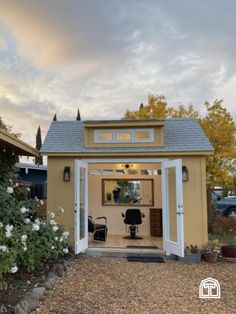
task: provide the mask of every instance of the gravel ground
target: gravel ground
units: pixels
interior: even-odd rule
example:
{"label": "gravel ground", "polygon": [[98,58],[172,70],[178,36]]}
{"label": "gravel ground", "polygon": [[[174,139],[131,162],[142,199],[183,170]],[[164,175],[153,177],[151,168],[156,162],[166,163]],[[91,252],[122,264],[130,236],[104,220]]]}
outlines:
{"label": "gravel ground", "polygon": [[[43,302],[36,313],[50,313],[87,314],[94,313],[98,314],[127,313],[131,314],[168,313],[214,313],[221,314],[236,313],[236,264],[232,263],[220,262],[213,264],[202,263],[198,264],[185,264],[175,261],[168,261],[165,263],[141,263],[129,262],[125,259],[98,257],[78,257],[70,269],[67,276]],[[199,299],[198,294],[198,288],[201,280],[208,277],[212,277],[218,280],[221,286],[221,299]]]}

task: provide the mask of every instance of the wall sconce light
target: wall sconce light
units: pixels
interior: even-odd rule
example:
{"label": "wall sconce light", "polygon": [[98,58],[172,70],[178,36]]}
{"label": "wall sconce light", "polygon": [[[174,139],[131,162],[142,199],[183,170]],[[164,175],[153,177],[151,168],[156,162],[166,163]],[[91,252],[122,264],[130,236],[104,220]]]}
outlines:
{"label": "wall sconce light", "polygon": [[187,181],[189,180],[188,168],[186,166],[182,166],[182,181],[186,182]]}
{"label": "wall sconce light", "polygon": [[70,167],[69,166],[65,166],[63,174],[63,181],[70,181]]}

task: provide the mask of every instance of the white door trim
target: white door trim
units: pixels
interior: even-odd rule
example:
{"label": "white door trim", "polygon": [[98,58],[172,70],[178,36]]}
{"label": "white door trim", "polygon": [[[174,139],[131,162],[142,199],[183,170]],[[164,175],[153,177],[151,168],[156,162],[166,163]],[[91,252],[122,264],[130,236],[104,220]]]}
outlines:
{"label": "white door trim", "polygon": [[[162,167],[162,197],[163,219],[163,247],[167,254],[174,254],[183,257],[184,255],[184,221],[183,217],[184,213],[183,208],[183,202],[182,179],[182,162],[181,158],[176,160],[172,160],[163,162]],[[173,241],[169,239],[169,200],[168,177],[166,171],[169,168],[175,168],[176,172],[176,213],[177,235],[177,240]]]}
{"label": "white door trim", "polygon": [[81,159],[83,158],[79,159],[89,164],[93,164],[112,163],[127,163],[131,162],[136,163],[134,162],[141,163],[161,163],[168,160],[168,158],[117,158],[111,159],[113,158],[94,159]]}
{"label": "white door trim", "polygon": [[[79,254],[80,252],[85,251],[88,247],[88,170],[87,163],[83,161],[79,160],[75,160],[75,254]],[[85,235],[83,239],[80,239],[80,221],[81,217],[80,212],[81,208],[80,207],[81,202],[80,191],[80,186],[81,182],[80,177],[80,168],[84,168],[85,170],[85,179],[84,177],[85,182],[84,191],[85,189],[84,204],[84,235]]]}
{"label": "white door trim", "polygon": [[[184,256],[184,244],[183,246],[184,241],[183,218],[183,203],[182,186],[182,160],[178,159],[181,165],[177,170],[178,174],[177,175],[179,179],[178,180],[181,184],[177,184],[177,192],[176,190],[177,195],[180,195],[180,199],[178,199],[179,205],[182,206],[180,209],[180,213],[177,214],[177,219],[181,222],[182,227],[180,231],[178,227],[178,239],[181,239],[181,246],[175,242],[171,241],[165,242],[169,244],[166,247],[164,239],[166,239],[166,234],[167,230],[166,223],[166,218],[164,212],[164,205],[166,201],[164,201],[165,196],[164,195],[164,191],[166,191],[166,186],[164,190],[165,183],[162,181],[162,198],[163,206],[162,204],[163,210],[163,247],[167,254],[171,254],[172,253],[177,255]],[[161,163],[162,171],[162,180],[163,180],[164,169],[163,166],[167,161],[169,165],[174,165],[176,160],[170,160],[167,158],[101,158],[97,159],[82,158],[77,160],[83,163],[88,164],[101,164],[105,163],[109,164],[116,163],[141,163],[139,164],[146,163]],[[87,206],[88,204],[88,191],[87,189],[86,193]],[[88,243],[87,246],[84,250],[88,248]],[[88,212],[87,215],[88,217]],[[87,180],[88,183],[88,179]]]}

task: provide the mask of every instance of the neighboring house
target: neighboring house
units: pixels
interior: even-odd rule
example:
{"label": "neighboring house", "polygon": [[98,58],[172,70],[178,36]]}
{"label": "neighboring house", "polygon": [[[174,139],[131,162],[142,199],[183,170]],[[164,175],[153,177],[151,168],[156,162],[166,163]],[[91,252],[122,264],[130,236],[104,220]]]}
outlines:
{"label": "neighboring house", "polygon": [[108,221],[108,234],[118,235],[122,238],[125,234],[125,228],[121,213],[128,208],[139,208],[145,213],[146,217],[140,227],[140,234],[144,236],[150,236],[150,208],[162,208],[163,216],[163,249],[168,253],[172,253],[180,256],[184,256],[184,244],[203,244],[208,241],[207,222],[206,189],[206,157],[214,151],[205,134],[196,120],[183,118],[183,119],[125,120],[87,121],[58,121],[52,122],[40,152],[48,156],[48,212],[57,209],[61,206],[65,209],[65,216],[61,223],[74,234],[75,252],[79,253],[88,247],[88,235],[87,228],[88,214],[94,217],[101,216],[106,216]]}
{"label": "neighboring house", "polygon": [[28,183],[31,189],[31,198],[33,198],[36,196],[40,199],[45,199],[46,197],[47,171],[47,166],[45,165],[38,165],[26,163],[17,163],[16,166],[18,169],[17,177],[18,181]]}

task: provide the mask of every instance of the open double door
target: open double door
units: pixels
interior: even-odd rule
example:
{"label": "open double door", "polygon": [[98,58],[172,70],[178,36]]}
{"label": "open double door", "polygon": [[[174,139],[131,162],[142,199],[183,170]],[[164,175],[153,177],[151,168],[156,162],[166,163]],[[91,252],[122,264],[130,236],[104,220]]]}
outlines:
{"label": "open double door", "polygon": [[[183,203],[182,180],[182,160],[170,160],[162,162],[162,195],[163,217],[163,249],[168,254],[174,254],[178,256],[184,256],[184,236]],[[80,160],[76,160],[75,163],[75,253],[77,254],[88,249],[88,164]]]}

